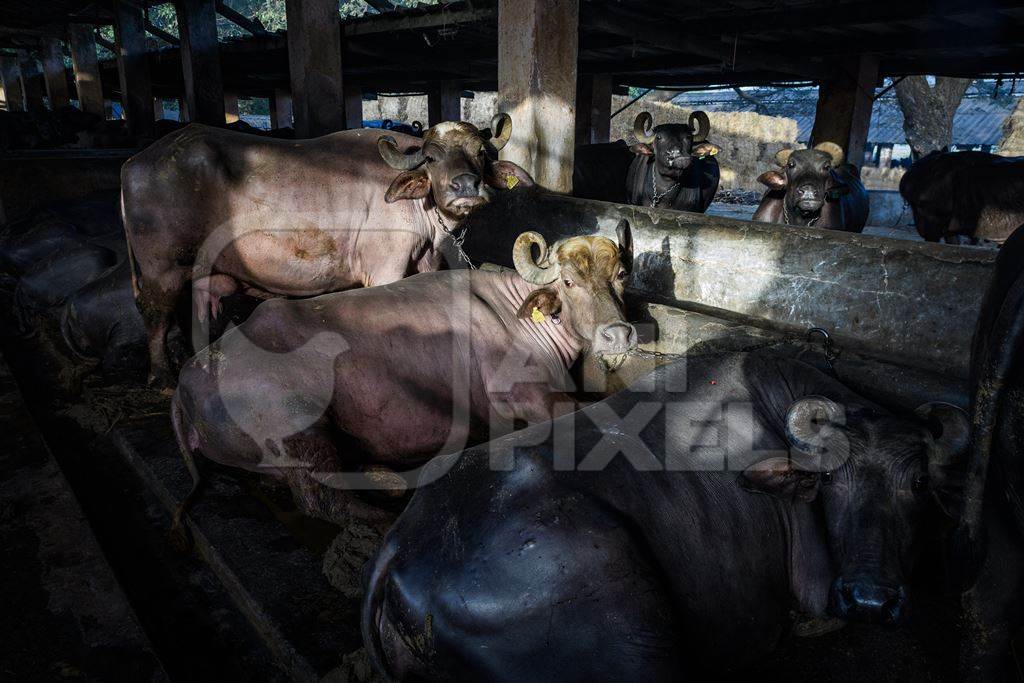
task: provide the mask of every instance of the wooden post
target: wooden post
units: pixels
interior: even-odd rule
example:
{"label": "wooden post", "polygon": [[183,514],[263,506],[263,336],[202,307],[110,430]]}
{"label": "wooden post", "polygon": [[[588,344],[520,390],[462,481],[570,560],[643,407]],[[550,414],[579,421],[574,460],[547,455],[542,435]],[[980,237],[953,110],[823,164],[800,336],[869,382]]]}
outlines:
{"label": "wooden post", "polygon": [[129,129],[132,134],[144,137],[152,137],[154,133],[153,97],[147,58],[143,14],[139,5],[122,0],[115,0],[115,34],[121,93],[121,104]]}
{"label": "wooden post", "polygon": [[863,164],[865,147],[870,123],[874,91],[878,77],[878,58],[872,55],[863,55],[843,62],[837,69],[836,76],[820,84],[815,119],[810,142],[812,146],[827,141],[837,144],[843,148],[847,162],[859,167]]}
{"label": "wooden post", "polygon": [[591,103],[590,136],[592,143],[605,143],[610,141],[612,89],[612,79],[610,75],[605,74],[593,75]]}
{"label": "wooden post", "polygon": [[461,88],[459,84],[451,81],[445,81],[428,92],[428,120],[427,125],[432,127],[443,121],[458,121],[462,119],[461,104]]}
{"label": "wooden post", "polygon": [[512,137],[501,153],[501,157],[515,162],[527,170],[541,186],[557,192],[571,192],[575,134],[576,69],[578,50],[579,0],[499,0],[498,64],[499,88],[497,109],[512,116]]}
{"label": "wooden post", "polygon": [[217,14],[215,0],[176,0],[175,7],[178,18],[183,77],[185,86],[185,97],[191,121],[205,124],[222,126],[225,122],[225,98],[222,84],[220,59],[216,25]]}
{"label": "wooden post", "polygon": [[593,91],[593,75],[578,74],[577,79],[575,133],[575,142],[576,146],[591,144],[591,126]]}
{"label": "wooden post", "polygon": [[43,70],[47,92],[51,108],[55,110],[59,108],[68,106],[70,102],[66,71],[63,58],[63,47],[60,38],[50,37],[43,40],[42,58]]}
{"label": "wooden post", "polygon": [[337,0],[286,0],[287,33],[291,90],[293,101],[294,127],[298,138],[313,137],[344,129],[345,124],[342,77],[340,25]]}
{"label": "wooden post", "polygon": [[157,121],[163,120],[165,117],[164,106],[164,100],[159,97],[154,97],[153,102],[154,120]]}
{"label": "wooden post", "polygon": [[345,85],[343,88],[346,125],[346,129],[358,129],[362,128],[362,88],[358,86],[353,86]]}
{"label": "wooden post", "polygon": [[83,111],[101,118],[105,117],[102,87],[97,58],[94,26],[86,24],[69,24],[68,33],[79,104]]}
{"label": "wooden post", "polygon": [[290,93],[286,90],[277,87],[270,99],[270,116],[272,129],[285,128],[293,127],[292,117],[293,119],[292,101]]}
{"label": "wooden post", "polygon": [[19,63],[15,56],[8,54],[0,54],[0,78],[2,78],[7,107],[7,111],[25,111],[25,100]]}
{"label": "wooden post", "polygon": [[20,67],[26,106],[27,110],[45,110],[45,85],[43,81],[41,70],[35,57],[27,50],[17,50]]}
{"label": "wooden post", "polygon": [[227,124],[238,122],[240,118],[239,113],[239,99],[237,94],[232,93],[224,94],[224,100],[225,122]]}

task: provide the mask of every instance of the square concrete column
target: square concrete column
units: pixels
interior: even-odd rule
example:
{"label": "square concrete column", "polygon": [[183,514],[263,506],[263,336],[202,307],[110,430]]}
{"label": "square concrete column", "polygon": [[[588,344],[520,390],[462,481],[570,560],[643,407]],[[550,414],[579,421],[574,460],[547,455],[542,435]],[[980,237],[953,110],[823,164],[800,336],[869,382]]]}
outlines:
{"label": "square concrete column", "polygon": [[878,78],[878,58],[872,55],[865,55],[847,60],[838,65],[834,78],[823,81],[820,85],[814,124],[811,134],[811,146],[827,141],[837,144],[844,149],[847,162],[859,167],[863,164],[865,146],[869,129],[872,109],[874,103],[873,96]]}
{"label": "square concrete column", "polygon": [[55,109],[68,106],[70,102],[62,43],[60,39],[54,37],[50,37],[43,40],[42,45],[42,59],[45,84],[51,108]]}
{"label": "square concrete column", "polygon": [[298,138],[313,137],[344,129],[345,123],[342,76],[340,23],[337,0],[286,0],[287,34],[291,88],[295,133]]}
{"label": "square concrete column", "polygon": [[497,109],[512,115],[512,137],[501,153],[502,158],[513,161],[527,170],[539,184],[553,191],[570,192],[575,139],[576,71],[578,48],[579,0],[499,0],[498,80],[499,86]]}
{"label": "square concrete column", "polygon": [[94,27],[88,24],[68,24],[68,34],[79,104],[83,111],[101,118],[105,117],[102,87],[97,57]]}
{"label": "square concrete column", "polygon": [[20,66],[21,74],[26,106],[27,110],[45,110],[45,101],[46,91],[42,76],[42,71],[35,56],[27,50],[18,50],[17,54]]}
{"label": "square concrete column", "polygon": [[447,81],[428,91],[428,120],[427,125],[432,127],[443,121],[460,121],[462,116],[461,107],[461,88],[459,84]]}
{"label": "square concrete column", "polygon": [[361,86],[353,86],[345,85],[343,88],[346,125],[346,129],[357,129],[362,128],[362,107],[363,103],[362,90]]}
{"label": "square concrete column", "polygon": [[0,54],[0,78],[3,84],[5,97],[8,111],[25,111],[25,100],[21,76],[20,66],[16,57],[10,54]]}
{"label": "square concrete column", "polygon": [[238,122],[240,118],[239,113],[239,99],[237,94],[230,93],[224,95],[225,123],[233,123]]}
{"label": "square concrete column", "polygon": [[578,79],[576,109],[576,145],[609,142],[612,87],[611,77],[607,75],[580,75]]}
{"label": "square concrete column", "polygon": [[216,23],[217,14],[214,0],[176,0],[175,7],[178,19],[181,44],[182,69],[185,87],[185,97],[191,121],[213,125],[225,125],[225,106]]}
{"label": "square concrete column", "polygon": [[290,94],[286,89],[276,88],[270,99],[269,105],[271,126],[272,129],[285,128],[293,127],[293,118],[292,99]]}
{"label": "square concrete column", "polygon": [[130,131],[135,135],[146,137],[152,137],[154,133],[154,123],[153,100],[146,46],[143,13],[139,5],[121,0],[115,0],[115,34],[121,93],[121,104]]}

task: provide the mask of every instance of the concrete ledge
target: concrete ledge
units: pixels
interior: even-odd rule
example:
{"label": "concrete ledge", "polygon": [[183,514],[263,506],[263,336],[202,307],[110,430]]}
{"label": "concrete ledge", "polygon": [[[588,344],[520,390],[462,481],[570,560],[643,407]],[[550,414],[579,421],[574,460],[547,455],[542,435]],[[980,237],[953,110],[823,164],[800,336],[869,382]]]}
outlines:
{"label": "concrete ledge", "polygon": [[[362,646],[358,633],[358,604],[344,598],[330,586],[321,570],[321,561],[308,547],[301,545],[284,523],[273,515],[270,508],[247,491],[235,479],[214,473],[188,519],[197,552],[211,566],[242,613],[246,616],[291,680],[315,681],[342,665],[342,655]],[[191,480],[180,457],[166,414],[113,429],[111,434],[116,447],[171,514],[190,487]],[[330,527],[328,540],[337,530]]]}
{"label": "concrete ledge", "polygon": [[472,259],[510,266],[512,242],[521,231],[538,230],[549,239],[598,233],[613,237],[618,220],[627,219],[633,228],[636,266],[629,284],[633,292],[647,300],[704,313],[746,325],[802,337],[811,326],[827,329],[840,349],[893,364],[962,379],[967,377],[970,344],[982,296],[991,278],[994,251],[811,229],[788,228],[705,215],[611,204],[553,195],[523,193],[485,206],[470,219],[465,248]]}

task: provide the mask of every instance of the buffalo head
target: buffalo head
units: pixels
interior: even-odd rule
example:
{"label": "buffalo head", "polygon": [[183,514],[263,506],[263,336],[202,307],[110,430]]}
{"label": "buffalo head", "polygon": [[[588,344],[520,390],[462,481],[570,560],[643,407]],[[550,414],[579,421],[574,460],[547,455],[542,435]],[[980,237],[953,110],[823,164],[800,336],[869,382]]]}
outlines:
{"label": "buffalo head", "polygon": [[646,112],[639,113],[634,122],[633,132],[638,142],[629,148],[637,155],[653,156],[657,172],[663,176],[677,177],[690,168],[694,159],[718,153],[718,148],[707,140],[707,136],[710,131],[710,120],[704,111],[695,111],[690,115],[688,124],[663,124],[652,127],[653,119],[650,113]]}
{"label": "buffalo head", "polygon": [[412,148],[403,153],[398,148],[394,138],[386,135],[379,138],[378,149],[383,159],[392,167],[404,171],[392,182],[385,195],[385,200],[389,203],[405,199],[420,199],[431,197],[437,208],[457,220],[488,201],[488,186],[509,189],[517,185],[532,186],[534,181],[525,170],[512,162],[496,160],[497,152],[510,140],[512,120],[507,114],[498,114],[491,120],[495,134],[489,129],[480,130],[467,122],[443,122],[430,128],[424,133],[422,146]]}
{"label": "buffalo head", "polygon": [[969,427],[965,413],[949,404],[927,404],[918,410],[921,421],[896,418],[855,406],[843,406],[823,397],[807,397],[793,403],[786,417],[786,435],[792,446],[789,457],[771,457],[745,470],[742,478],[748,488],[796,501],[821,499],[830,553],[836,575],[829,594],[829,611],[838,618],[894,624],[904,616],[907,596],[906,582],[917,554],[920,534],[930,503],[946,493],[954,459],[966,449]]}
{"label": "buffalo head", "polygon": [[785,191],[784,206],[788,216],[807,220],[819,215],[826,200],[835,199],[847,188],[834,182],[832,178],[832,169],[843,163],[844,155],[842,148],[832,142],[823,142],[810,149],[795,150],[785,149],[779,151],[775,157],[776,164],[781,167],[781,171],[767,171],[757,179],[771,190]]}
{"label": "buffalo head", "polygon": [[[525,319],[536,318],[535,308],[543,318],[551,317],[558,321],[595,356],[602,359],[606,367],[615,370],[624,360],[624,354],[636,347],[637,331],[623,316],[623,287],[632,266],[632,239],[628,222],[622,220],[617,228],[618,244],[607,238],[595,236],[575,237],[559,241],[549,249],[544,237],[535,232],[526,232],[519,236],[513,248],[513,259],[517,272],[526,281],[542,287],[529,295],[518,310],[518,317]],[[539,247],[539,257],[535,258],[532,251],[534,243]]]}

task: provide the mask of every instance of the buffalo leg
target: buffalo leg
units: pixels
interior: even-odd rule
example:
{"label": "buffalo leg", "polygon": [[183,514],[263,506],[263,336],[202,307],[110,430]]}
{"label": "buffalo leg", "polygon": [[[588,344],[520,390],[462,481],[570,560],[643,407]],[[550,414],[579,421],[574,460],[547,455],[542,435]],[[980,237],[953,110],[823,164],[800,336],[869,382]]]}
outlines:
{"label": "buffalo leg", "polygon": [[989,511],[987,556],[976,584],[963,597],[963,641],[961,653],[961,679],[966,680],[988,681],[993,680],[1012,680],[1023,675],[1021,671],[1023,652],[1012,652],[1012,639],[1024,625],[1024,551],[1019,533],[1008,525],[998,512]]}
{"label": "buffalo leg", "polygon": [[143,280],[139,300],[139,308],[147,330],[150,365],[149,384],[155,388],[168,389],[174,385],[167,350],[167,334],[173,321],[177,302],[187,282],[187,270],[177,269],[165,273],[159,279]]}

